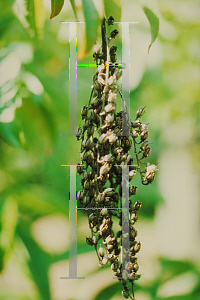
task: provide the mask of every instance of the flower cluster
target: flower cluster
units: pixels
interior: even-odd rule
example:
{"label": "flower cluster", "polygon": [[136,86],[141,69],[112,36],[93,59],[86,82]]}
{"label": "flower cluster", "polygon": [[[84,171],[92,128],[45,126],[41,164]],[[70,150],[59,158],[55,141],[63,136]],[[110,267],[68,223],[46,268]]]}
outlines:
{"label": "flower cluster", "polygon": [[[76,133],[77,140],[81,140],[81,165],[78,165],[77,170],[81,177],[82,190],[78,191],[77,198],[81,206],[85,208],[87,212],[89,225],[91,232],[91,237],[87,237],[86,241],[89,245],[94,246],[98,256],[99,264],[102,267],[110,262],[114,274],[121,282],[123,286],[123,291],[122,293],[124,297],[134,299],[133,282],[141,276],[136,275],[139,268],[136,256],[141,247],[140,242],[136,241],[137,233],[134,225],[138,218],[138,212],[142,204],[141,202],[137,201],[133,204],[130,200],[130,220],[127,220],[130,245],[130,249],[123,249],[126,253],[127,262],[123,271],[120,256],[125,254],[121,252],[121,244],[124,233],[121,229],[115,233],[113,230],[113,223],[117,218],[120,226],[122,226],[122,212],[123,184],[129,185],[129,196],[136,195],[137,187],[129,183],[138,171],[141,175],[142,183],[146,185],[150,183],[154,180],[157,167],[142,161],[151,154],[150,144],[147,139],[148,135],[148,126],[140,121],[140,117],[144,114],[146,108],[142,107],[137,110],[135,121],[130,123],[127,111],[116,112],[116,101],[118,93],[122,96],[119,88],[116,83],[122,74],[122,68],[117,64],[113,64],[116,60],[116,46],[109,47],[109,43],[118,34],[117,30],[113,30],[109,39],[106,35],[105,19],[102,28],[102,46],[95,44],[94,51],[94,55],[97,65],[97,70],[93,77],[92,89],[88,105],[84,105],[81,111],[83,122],[83,126],[77,128]],[[129,130],[129,136],[122,136],[122,119],[127,120],[127,126]],[[128,166],[129,174],[129,178],[128,182],[123,182],[122,173],[122,168]],[[134,146],[135,158],[133,159],[129,153],[132,146]],[[112,25],[115,22],[111,16],[107,21],[108,25]],[[145,168],[140,167],[145,163]],[[132,296],[130,286],[132,284]]]}

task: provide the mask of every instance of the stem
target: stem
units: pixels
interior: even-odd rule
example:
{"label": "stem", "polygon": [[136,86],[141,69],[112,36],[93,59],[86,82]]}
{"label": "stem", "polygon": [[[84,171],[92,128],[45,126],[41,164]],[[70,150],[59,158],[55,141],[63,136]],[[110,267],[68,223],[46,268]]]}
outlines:
{"label": "stem", "polygon": [[102,47],[103,57],[104,63],[105,63],[107,55],[106,35],[106,30],[105,23],[106,19],[104,18],[102,22],[101,30],[102,32]]}

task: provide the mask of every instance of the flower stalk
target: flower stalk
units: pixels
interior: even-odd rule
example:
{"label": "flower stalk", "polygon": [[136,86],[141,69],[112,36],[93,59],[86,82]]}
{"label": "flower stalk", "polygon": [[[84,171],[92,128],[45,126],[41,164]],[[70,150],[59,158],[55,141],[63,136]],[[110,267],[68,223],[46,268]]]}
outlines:
{"label": "flower stalk", "polygon": [[[148,128],[147,124],[141,122],[140,118],[145,112],[145,107],[140,107],[136,113],[136,117],[134,122],[130,122],[127,108],[125,105],[125,111],[116,112],[117,104],[116,102],[118,93],[125,104],[122,93],[117,85],[117,80],[122,76],[122,69],[116,62],[117,46],[110,46],[111,42],[119,32],[115,28],[108,39],[106,31],[106,26],[113,25],[114,21],[112,16],[108,20],[104,19],[101,26],[102,36],[102,45],[95,45],[93,57],[96,62],[97,68],[96,72],[93,77],[92,89],[88,103],[88,106],[84,105],[81,111],[83,122],[83,126],[76,129],[76,136],[79,141],[81,138],[81,164],[76,168],[81,177],[82,190],[78,191],[77,198],[81,207],[87,209],[88,221],[91,232],[91,237],[86,237],[86,242],[90,245],[95,247],[99,263],[101,267],[109,263],[114,274],[122,284],[123,288],[122,294],[125,298],[134,299],[134,281],[141,277],[137,273],[139,266],[137,260],[137,254],[140,250],[141,246],[140,242],[136,241],[137,232],[134,226],[138,219],[138,214],[142,204],[140,201],[135,201],[129,200],[129,213],[130,217],[127,221],[128,227],[125,232],[122,221],[126,213],[122,211],[122,200],[124,196],[124,192],[123,185],[129,192],[129,197],[135,196],[137,192],[137,186],[131,185],[131,181],[139,171],[143,185],[149,185],[155,178],[155,171],[158,170],[156,166],[143,161],[151,154],[150,145],[147,140],[148,134]],[[129,130],[129,136],[122,136],[122,117],[127,121],[125,125]],[[122,239],[127,238],[127,234],[130,245],[129,249],[121,247]],[[124,179],[122,175],[122,168],[129,167],[128,179]],[[120,229],[115,233],[113,227],[113,222],[119,222]],[[133,159],[129,153],[132,146],[132,140],[134,147],[134,156]],[[125,259],[124,266],[121,262],[121,255]]]}

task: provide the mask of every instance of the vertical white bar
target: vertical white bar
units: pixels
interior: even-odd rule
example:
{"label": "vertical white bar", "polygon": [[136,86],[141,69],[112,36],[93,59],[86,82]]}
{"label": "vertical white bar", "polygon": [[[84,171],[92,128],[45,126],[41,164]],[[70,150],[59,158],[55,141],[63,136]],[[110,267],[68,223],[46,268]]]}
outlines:
{"label": "vertical white bar", "polygon": [[77,127],[77,51],[76,47],[77,31],[77,26],[76,22],[70,22],[69,25],[69,136],[74,136],[76,127]]}
{"label": "vertical white bar", "polygon": [[69,277],[60,277],[60,279],[85,279],[85,277],[77,277],[77,222],[77,218],[76,197],[76,165],[68,165],[70,168],[70,191],[69,212]]}

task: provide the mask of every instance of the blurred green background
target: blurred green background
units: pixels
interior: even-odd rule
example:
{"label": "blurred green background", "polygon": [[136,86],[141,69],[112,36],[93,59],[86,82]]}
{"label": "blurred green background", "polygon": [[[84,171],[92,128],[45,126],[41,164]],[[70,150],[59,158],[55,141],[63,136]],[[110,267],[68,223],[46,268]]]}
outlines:
{"label": "blurred green background", "polygon": [[[78,256],[78,276],[85,276],[86,280],[60,280],[60,276],[68,276],[69,224],[69,170],[60,164],[75,164],[80,162],[79,152],[80,144],[75,137],[59,136],[68,133],[69,77],[69,44],[68,25],[59,22],[76,20],[69,1],[65,1],[63,11],[55,18],[49,21],[50,11],[50,0],[39,1],[39,14],[32,15],[25,12],[23,0],[0,0],[0,9],[0,172],[0,300],[50,300],[80,300],[123,299],[121,295],[121,285],[113,279],[113,274],[109,267],[99,268],[96,255],[92,248],[85,243],[85,237],[89,232],[86,215],[78,211],[77,226]],[[200,5],[198,0],[187,1],[181,0],[158,1],[160,12],[160,28],[159,35],[148,55],[148,46],[150,42],[150,32],[148,20],[135,1],[121,0],[122,21],[140,21],[130,26],[130,41],[131,57],[130,62],[131,112],[132,120],[139,105],[147,106],[143,121],[149,124],[149,138],[153,152],[148,160],[158,166],[156,181],[150,186],[142,186],[136,177],[134,184],[138,184],[138,192],[134,200],[140,200],[143,204],[136,227],[142,246],[139,257],[141,279],[136,284],[136,299],[141,300],[196,300],[200,299],[200,235],[199,231],[200,197],[199,181],[200,177]],[[94,68],[78,68],[78,124],[83,124],[79,113],[82,106],[87,103],[90,93]],[[113,14],[119,14],[118,0],[111,2]],[[81,1],[75,1],[80,20],[83,20]],[[92,52],[78,63],[93,63]],[[102,15],[101,1],[94,1],[99,15]],[[120,51],[120,36],[115,41]],[[29,6],[31,12],[32,1],[27,1]],[[118,52],[119,61],[122,55]]]}

